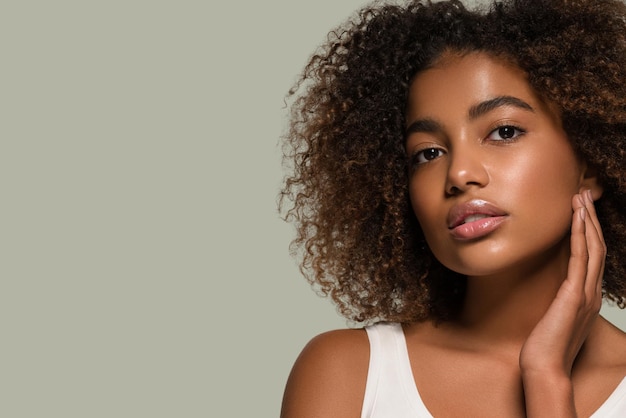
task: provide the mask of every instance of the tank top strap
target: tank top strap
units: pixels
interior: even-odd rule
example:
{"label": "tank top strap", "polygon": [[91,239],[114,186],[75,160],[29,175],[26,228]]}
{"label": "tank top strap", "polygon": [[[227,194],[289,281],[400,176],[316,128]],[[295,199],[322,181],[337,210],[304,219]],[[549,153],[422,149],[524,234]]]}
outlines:
{"label": "tank top strap", "polygon": [[379,418],[392,416],[396,418],[432,418],[422,401],[416,388],[409,359],[403,330],[401,324],[382,322],[365,328],[370,342],[370,360],[361,418]]}

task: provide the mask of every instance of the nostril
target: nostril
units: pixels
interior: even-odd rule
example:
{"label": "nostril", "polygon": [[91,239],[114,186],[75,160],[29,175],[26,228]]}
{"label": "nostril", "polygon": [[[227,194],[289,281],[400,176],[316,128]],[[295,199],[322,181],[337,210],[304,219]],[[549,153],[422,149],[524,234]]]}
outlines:
{"label": "nostril", "polygon": [[453,196],[460,194],[462,191],[459,187],[455,186],[452,186],[448,188],[447,193],[448,195]]}

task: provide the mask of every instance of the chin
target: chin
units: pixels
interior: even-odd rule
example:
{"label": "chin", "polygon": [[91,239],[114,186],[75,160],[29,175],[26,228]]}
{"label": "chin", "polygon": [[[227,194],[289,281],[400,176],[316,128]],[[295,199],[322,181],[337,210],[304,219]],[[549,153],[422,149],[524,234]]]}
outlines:
{"label": "chin", "polygon": [[521,249],[503,248],[499,251],[487,251],[467,252],[454,259],[437,258],[444,266],[455,272],[466,276],[475,277],[502,276],[512,277],[529,275],[545,269],[560,268],[562,264],[566,266],[569,259],[569,240],[564,240],[555,245],[542,246],[538,252],[536,247],[531,251]]}

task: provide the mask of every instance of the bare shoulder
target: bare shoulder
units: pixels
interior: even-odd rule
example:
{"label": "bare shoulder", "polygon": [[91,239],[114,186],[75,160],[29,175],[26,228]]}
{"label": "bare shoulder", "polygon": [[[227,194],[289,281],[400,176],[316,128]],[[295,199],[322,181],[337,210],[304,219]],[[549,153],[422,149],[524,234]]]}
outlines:
{"label": "bare shoulder", "polygon": [[609,365],[612,370],[617,376],[621,376],[622,381],[626,376],[626,333],[612,324],[610,324],[610,331],[608,332],[610,335],[607,339],[607,346],[610,347],[610,355],[609,357],[611,360]]}
{"label": "bare shoulder", "polygon": [[281,418],[346,417],[360,417],[369,363],[369,341],[364,329],[347,329],[332,331],[321,334],[312,339],[305,347],[294,364],[286,386],[281,413]]}
{"label": "bare shoulder", "polygon": [[626,375],[626,334],[601,316],[596,325],[589,336],[579,355],[580,359],[576,361],[581,366],[576,369],[572,377],[574,381],[576,408],[582,415],[589,416],[612,394]]}
{"label": "bare shoulder", "polygon": [[602,323],[602,330],[601,334],[602,342],[605,352],[605,357],[609,362],[609,363],[622,370],[626,376],[626,333],[601,317]]}
{"label": "bare shoulder", "polygon": [[588,348],[582,347],[586,351],[585,362],[589,370],[595,370],[603,378],[600,380],[608,380],[612,386],[617,382],[621,381],[626,375],[626,333],[621,330],[602,317],[600,317],[597,325],[588,339],[590,343]]}

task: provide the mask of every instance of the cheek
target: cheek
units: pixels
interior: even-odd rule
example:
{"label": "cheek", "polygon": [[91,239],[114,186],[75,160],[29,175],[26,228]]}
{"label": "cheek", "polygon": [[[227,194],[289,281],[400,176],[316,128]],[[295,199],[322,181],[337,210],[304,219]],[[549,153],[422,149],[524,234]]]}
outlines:
{"label": "cheek", "polygon": [[410,201],[413,211],[424,231],[426,233],[425,228],[431,227],[437,222],[436,218],[440,218],[445,191],[445,185],[442,180],[442,174],[431,173],[421,173],[419,177],[414,177],[409,179],[409,193]]}
{"label": "cheek", "polygon": [[[424,192],[420,189],[411,187],[410,191],[411,203],[413,211],[419,223],[426,240],[430,245],[437,241],[437,237],[447,232],[447,226],[445,223],[446,214],[441,205],[437,205],[435,201],[428,196],[436,195],[435,190]],[[419,194],[416,190],[420,190]]]}
{"label": "cheek", "polygon": [[525,194],[526,198],[538,201],[543,201],[547,208],[554,204],[558,205],[558,201],[565,199],[565,205],[569,207],[573,195],[577,193],[581,183],[581,167],[569,145],[565,144],[561,146],[549,148],[538,148],[529,153],[511,158],[503,164],[499,162],[492,172],[494,182],[498,182],[504,188],[509,187]]}
{"label": "cheek", "polygon": [[[558,235],[568,230],[571,222],[572,207],[571,202],[574,195],[579,192],[580,182],[580,167],[571,150],[562,147],[544,152],[533,153],[514,161],[510,161],[507,170],[500,171],[495,177],[501,191],[499,203],[505,205],[515,216],[523,219],[523,225],[529,229],[525,232],[529,235],[524,235],[520,232],[525,239],[538,239],[540,230],[546,231],[546,235]],[[559,158],[554,157],[559,154]]]}

